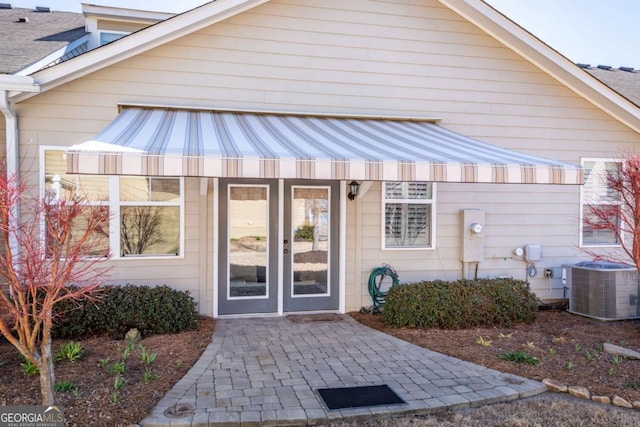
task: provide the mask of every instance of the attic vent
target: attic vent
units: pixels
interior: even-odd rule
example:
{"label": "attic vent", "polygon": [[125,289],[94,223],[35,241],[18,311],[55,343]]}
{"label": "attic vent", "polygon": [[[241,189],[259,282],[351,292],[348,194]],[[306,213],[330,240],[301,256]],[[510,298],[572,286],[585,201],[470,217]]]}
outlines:
{"label": "attic vent", "polygon": [[35,9],[37,13],[38,12],[45,13],[50,13],[51,11],[49,7],[38,6],[37,5]]}
{"label": "attic vent", "polygon": [[17,18],[19,19],[15,22],[22,23],[27,23],[29,22],[29,18],[27,17],[20,17],[22,18]]}
{"label": "attic vent", "polygon": [[635,71],[633,67],[624,67],[622,66],[618,68],[622,71],[631,72]]}
{"label": "attic vent", "polygon": [[9,3],[0,3],[0,9],[13,9],[14,7],[14,5]]}
{"label": "attic vent", "polygon": [[604,70],[611,70],[612,68],[611,66],[605,65],[598,65],[597,68]]}
{"label": "attic vent", "polygon": [[577,63],[577,66],[581,68],[586,69],[590,68],[590,64],[581,63]]}

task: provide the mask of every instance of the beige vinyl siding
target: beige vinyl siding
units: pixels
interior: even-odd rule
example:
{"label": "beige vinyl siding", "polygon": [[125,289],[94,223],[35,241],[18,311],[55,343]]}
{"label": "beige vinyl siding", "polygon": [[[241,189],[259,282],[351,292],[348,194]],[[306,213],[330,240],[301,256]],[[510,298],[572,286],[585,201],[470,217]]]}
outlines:
{"label": "beige vinyl siding", "polygon": [[184,258],[176,257],[154,257],[126,258],[109,262],[113,267],[110,273],[109,282],[120,284],[129,283],[151,285],[170,285],[181,290],[187,290],[198,299],[200,285],[199,270],[201,262],[206,262],[206,258],[200,254],[199,241],[201,233],[199,210],[200,201],[199,190],[200,183],[198,178],[185,178],[185,215],[184,227],[185,239]]}
{"label": "beige vinyl siding", "polygon": [[144,28],[150,24],[145,24],[129,22],[115,21],[110,20],[98,19],[97,22],[97,29],[105,31],[114,31],[130,33],[137,31]]}
{"label": "beige vinyl siding", "polygon": [[[529,279],[533,289],[542,294],[547,294],[549,280],[542,278],[544,268],[558,268],[563,264],[589,258],[578,249],[579,227],[579,188],[571,186],[529,185],[476,184],[472,185],[438,183],[436,194],[436,250],[382,250],[380,235],[381,231],[382,212],[380,185],[376,183],[359,203],[362,214],[359,219],[349,219],[361,222],[364,237],[359,280],[363,303],[369,303],[366,285],[370,269],[385,263],[391,264],[398,271],[401,282],[408,283],[424,280],[457,280],[463,277],[473,277],[475,265],[471,265],[470,276],[461,261],[462,242],[461,209],[483,209],[485,213],[484,233],[485,237],[484,254],[485,260],[478,265],[478,277],[510,276],[526,281],[526,265],[521,258],[514,256],[513,249],[529,244],[541,244],[543,249],[543,261],[536,263],[538,277]],[[553,278],[553,298],[562,298],[562,287],[559,275]],[[359,308],[355,302],[349,309],[354,310]],[[348,230],[352,230],[356,222],[349,224]]]}
{"label": "beige vinyl siding", "polygon": [[[208,108],[441,118],[441,125],[471,137],[526,153],[577,163],[581,157],[610,157],[638,145],[638,135],[435,0],[408,1],[274,0],[240,15],[71,82],[19,104],[22,165],[37,164],[37,145],[68,145],[83,142],[109,124],[117,114],[117,104],[147,104]],[[454,279],[462,277],[460,209],[473,208],[486,210],[485,261],[479,265],[480,276],[509,275],[524,279],[524,262],[511,257],[513,249],[529,242],[543,245],[543,259],[537,268],[551,267],[586,258],[578,248],[579,187],[439,184],[436,192],[436,249],[424,251],[381,251],[380,185],[375,183],[365,196],[356,202],[347,202],[347,311],[368,303],[366,285],[369,269],[387,261],[398,269],[402,281],[437,278]],[[118,261],[117,276],[135,281],[162,282],[193,291],[201,301],[201,311],[210,314],[213,306],[211,286],[213,282],[212,185],[205,201],[199,194],[199,179],[186,179],[186,238],[184,259]],[[543,293],[548,282],[536,277],[531,285]],[[202,213],[208,214],[205,231],[199,226]],[[357,228],[363,237],[355,242]]]}

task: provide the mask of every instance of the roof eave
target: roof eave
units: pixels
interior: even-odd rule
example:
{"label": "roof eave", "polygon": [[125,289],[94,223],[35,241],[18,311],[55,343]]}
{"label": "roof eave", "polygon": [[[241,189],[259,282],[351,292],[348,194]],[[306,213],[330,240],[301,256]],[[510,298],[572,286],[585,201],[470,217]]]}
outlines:
{"label": "roof eave", "polygon": [[89,38],[89,34],[86,34],[81,37],[60,48],[35,62],[16,72],[17,75],[29,75],[42,69],[63,57],[67,53],[88,42]]}
{"label": "roof eave", "polygon": [[599,108],[603,110],[635,131],[640,133],[640,109],[634,104],[598,80],[586,73],[571,61],[506,17],[491,7],[482,0],[438,0],[443,4],[474,24],[523,57]]}
{"label": "roof eave", "polygon": [[165,20],[176,15],[175,13],[171,13],[127,8],[115,7],[82,3],[82,12],[85,17],[89,16],[93,16],[97,18],[102,18],[124,20],[146,23],[153,23]]}
{"label": "roof eave", "polygon": [[37,93],[41,92],[40,86],[35,82],[33,78],[29,76],[25,76],[10,74],[0,74],[0,91],[12,92],[33,93]]}
{"label": "roof eave", "polygon": [[[162,22],[130,35],[116,42],[98,48],[65,62],[34,73],[32,76],[40,86],[43,92],[139,54],[181,37],[192,33],[267,2],[269,0],[217,0]],[[11,98],[15,102],[20,102],[32,97],[34,93],[21,93]]]}

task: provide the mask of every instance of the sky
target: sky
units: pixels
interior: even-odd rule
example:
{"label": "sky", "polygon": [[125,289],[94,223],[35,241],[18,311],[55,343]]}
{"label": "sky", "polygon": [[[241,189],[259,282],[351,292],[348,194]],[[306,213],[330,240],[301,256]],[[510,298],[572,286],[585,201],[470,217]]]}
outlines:
{"label": "sky", "polygon": [[[598,65],[622,66],[640,68],[640,37],[638,37],[637,24],[640,20],[640,0],[485,0],[491,5],[575,63]],[[85,0],[85,3],[178,13],[191,9],[206,2],[206,0]],[[81,12],[81,6],[79,0],[8,0],[17,7],[49,6],[53,10]]]}

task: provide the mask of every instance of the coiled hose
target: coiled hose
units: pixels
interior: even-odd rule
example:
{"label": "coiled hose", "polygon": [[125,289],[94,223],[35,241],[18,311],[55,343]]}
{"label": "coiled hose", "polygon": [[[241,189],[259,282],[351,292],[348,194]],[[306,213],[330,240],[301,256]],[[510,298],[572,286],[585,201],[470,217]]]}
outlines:
{"label": "coiled hose", "polygon": [[388,290],[382,290],[383,281],[388,277],[392,279],[391,287],[399,285],[399,279],[397,273],[394,268],[387,264],[384,264],[380,267],[373,268],[369,277],[368,284],[368,290],[372,300],[372,306],[367,310],[372,314],[375,312],[380,312],[385,300]]}

